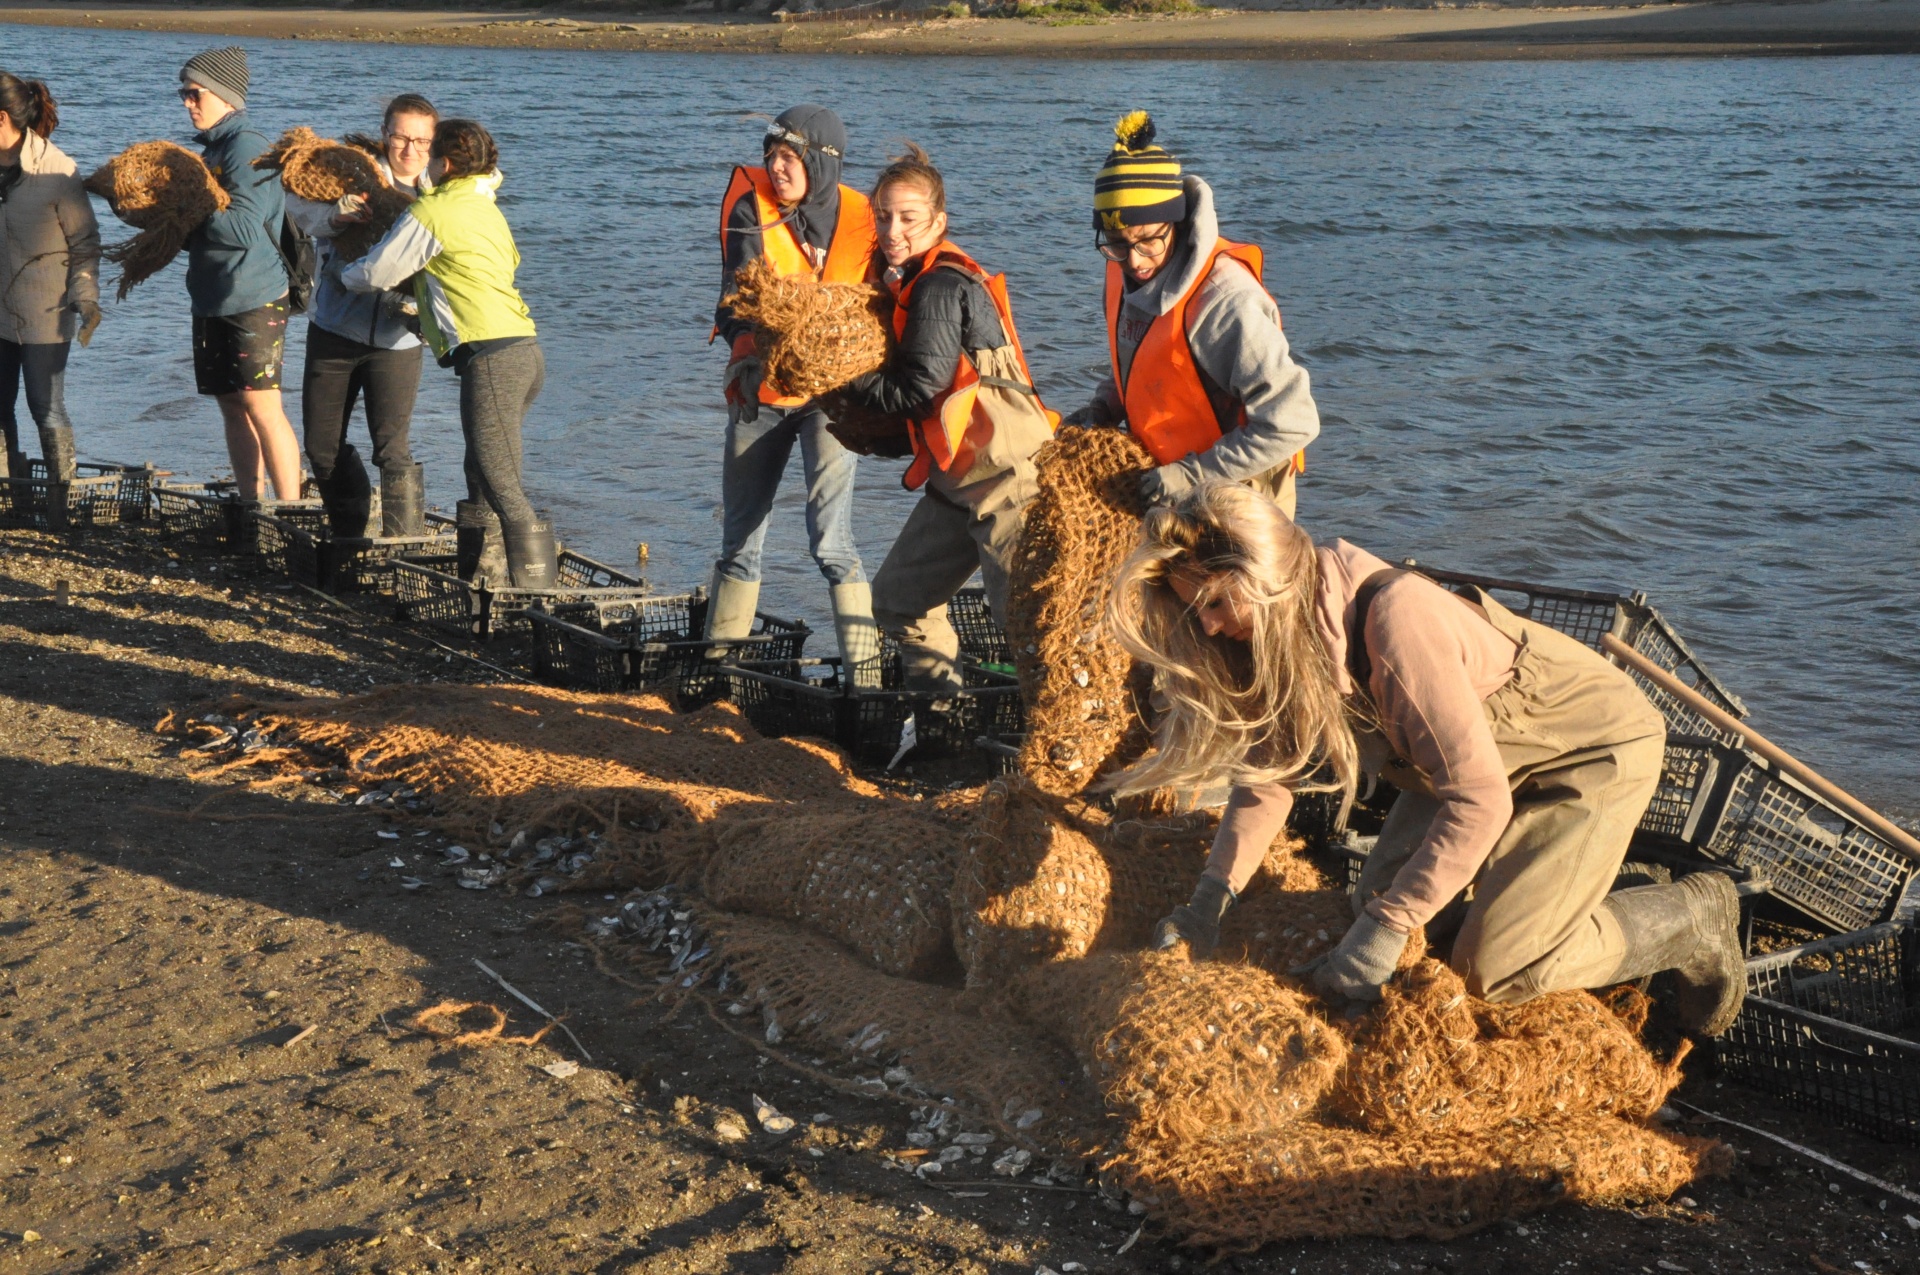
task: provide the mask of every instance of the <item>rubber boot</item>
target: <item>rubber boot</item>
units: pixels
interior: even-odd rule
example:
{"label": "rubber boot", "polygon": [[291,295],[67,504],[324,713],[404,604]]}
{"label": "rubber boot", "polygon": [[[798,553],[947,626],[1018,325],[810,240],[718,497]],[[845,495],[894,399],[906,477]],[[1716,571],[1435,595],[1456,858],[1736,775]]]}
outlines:
{"label": "rubber boot", "polygon": [[462,580],[502,587],[508,583],[509,573],[501,527],[496,514],[484,501],[462,500],[456,505],[456,538],[457,572]]}
{"label": "rubber boot", "polygon": [[[713,576],[708,605],[705,638],[711,641],[731,641],[751,636],[756,615],[760,581],[742,581],[725,576],[716,568]],[[705,652],[708,659],[717,659],[728,653],[728,648],[714,647]]]}
{"label": "rubber boot", "polygon": [[384,538],[419,537],[426,535],[425,520],[423,466],[417,462],[382,469],[381,480],[381,533]]}
{"label": "rubber boot", "polygon": [[878,689],[882,683],[880,633],[872,615],[871,586],[865,582],[850,582],[831,586],[830,593],[842,663],[850,685],[861,688]]}
{"label": "rubber boot", "polygon": [[1706,871],[1689,875],[1676,884],[1640,887],[1614,892],[1604,901],[1626,937],[1627,949],[1607,984],[1625,983],[1658,972],[1671,970],[1677,991],[1673,1005],[1683,1030],[1706,1039],[1720,1036],[1734,1023],[1746,993],[1745,965],[1739,935],[1739,898],[1733,882],[1720,872]]}
{"label": "rubber boot", "polygon": [[552,525],[549,521],[531,521],[517,525],[501,523],[501,528],[512,586],[517,589],[549,591],[558,586],[557,548]]}
{"label": "rubber boot", "polygon": [[47,482],[45,516],[47,530],[51,532],[63,532],[69,529],[69,507],[71,484],[67,481],[54,480]]}
{"label": "rubber boot", "polygon": [[343,448],[329,477],[318,481],[321,497],[326,510],[330,532],[336,538],[362,538],[368,536],[371,519],[373,492],[366,469],[355,448],[348,446]]}

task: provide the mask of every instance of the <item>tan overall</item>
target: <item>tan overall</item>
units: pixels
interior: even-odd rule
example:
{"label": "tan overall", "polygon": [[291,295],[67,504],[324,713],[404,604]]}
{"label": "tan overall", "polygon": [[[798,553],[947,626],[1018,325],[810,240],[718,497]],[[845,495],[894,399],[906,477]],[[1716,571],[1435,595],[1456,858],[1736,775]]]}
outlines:
{"label": "tan overall", "polygon": [[[1449,960],[1472,994],[1497,1003],[1517,1003],[1552,990],[1604,987],[1618,967],[1627,945],[1618,924],[1602,906],[1662,773],[1666,729],[1659,713],[1629,678],[1590,649],[1562,633],[1514,615],[1484,592],[1475,595],[1493,627],[1519,645],[1512,679],[1482,703],[1509,775],[1514,807],[1511,820],[1468,890],[1448,910],[1464,904],[1465,914]],[[1403,763],[1388,762],[1382,776],[1401,789],[1355,892],[1355,908],[1384,891],[1420,845],[1439,806],[1427,777]]]}
{"label": "tan overall", "polygon": [[[1024,523],[1026,507],[1038,491],[1033,455],[1052,437],[1052,427],[1035,396],[985,382],[978,387],[974,412],[991,420],[992,430],[965,474],[956,476],[936,468],[871,584],[876,624],[900,642],[908,688],[936,690],[959,686],[959,639],[947,618],[946,604],[979,569],[995,617],[1006,616],[1008,574]],[[1024,384],[1025,376],[1013,345],[970,354],[980,375]]]}

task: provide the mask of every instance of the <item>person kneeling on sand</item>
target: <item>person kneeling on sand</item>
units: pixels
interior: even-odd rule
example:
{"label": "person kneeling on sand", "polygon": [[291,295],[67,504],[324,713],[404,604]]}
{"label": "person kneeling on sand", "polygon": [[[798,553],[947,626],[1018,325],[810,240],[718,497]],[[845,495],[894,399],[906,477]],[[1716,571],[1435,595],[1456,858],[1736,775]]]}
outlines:
{"label": "person kneeling on sand", "polygon": [[920,147],[911,145],[878,176],[873,193],[880,277],[894,298],[893,329],[897,344],[885,368],[853,381],[843,394],[868,412],[901,420],[914,457],[902,481],[909,490],[925,488],[872,583],[875,621],[900,643],[907,689],[947,693],[961,688],[958,638],[946,616],[946,604],[978,568],[995,614],[1006,615],[1008,571],[1037,482],[1032,455],[1051,438],[1057,418],[1042,406],[1021,350],[1002,275],[992,275],[947,238],[945,182]]}
{"label": "person kneeling on sand", "polygon": [[1726,875],[1701,871],[1677,883],[1609,892],[1663,769],[1664,719],[1627,675],[1569,636],[1514,615],[1480,589],[1461,596],[1339,539],[1319,546],[1268,498],[1243,486],[1211,482],[1146,515],[1141,542],[1116,580],[1108,619],[1124,649],[1153,668],[1167,705],[1153,753],[1112,782],[1119,792],[1194,791],[1225,779],[1235,785],[1194,897],[1155,927],[1159,947],[1185,941],[1203,956],[1217,943],[1220,920],[1286,823],[1294,792],[1324,767],[1350,802],[1363,768],[1400,789],[1354,895],[1357,920],[1332,952],[1298,971],[1334,1001],[1377,1001],[1413,932],[1423,929],[1477,998],[1515,1004],[1554,990],[1607,987],[1672,969],[1683,1028],[1710,1038],[1730,1027],[1745,993],[1737,892]]}
{"label": "person kneeling on sand", "polygon": [[263,500],[269,480],[277,499],[298,499],[301,485],[300,449],[283,407],[281,390],[289,306],[289,266],[280,245],[285,196],[276,174],[252,166],[269,147],[267,136],[250,127],[246,108],[249,74],[246,50],[233,45],[196,54],[181,70],[179,96],[196,130],[206,167],[230,198],[229,208],[215,212],[187,238],[187,283],[193,317],[194,366],[198,393],[215,397],[222,413],[229,455],[240,497]]}
{"label": "person kneeling on sand", "polygon": [[[355,537],[368,535],[372,492],[365,466],[346,436],[356,402],[363,394],[373,462],[379,473],[383,523],[378,533],[390,537],[424,535],[424,495],[421,468],[412,458],[408,434],[422,369],[422,344],[409,314],[411,294],[351,292],[341,282],[342,263],[333,246],[333,237],[350,222],[364,217],[364,196],[348,195],[339,204],[311,202],[288,194],[288,216],[316,242],[318,261],[315,291],[309,315],[302,400],[305,449],[334,534]],[[378,153],[375,161],[392,188],[410,200],[418,196],[439,114],[423,96],[405,93],[388,103],[379,141],[355,136],[346,140]]]}
{"label": "person kneeling on sand", "polygon": [[340,274],[345,288],[368,292],[392,290],[412,279],[424,336],[441,366],[452,367],[461,380],[460,406],[469,497],[459,508],[462,576],[499,573],[486,548],[496,525],[504,543],[506,573],[515,588],[552,589],[557,582],[557,554],[552,524],[538,519],[522,487],[522,428],[525,416],[544,385],[544,358],[530,313],[513,283],[520,259],[510,228],[494,199],[502,181],[496,145],[487,130],[473,120],[447,119],[435,126],[427,175],[433,189],[421,194],[379,243]]}
{"label": "person kneeling on sand", "polygon": [[766,523],[795,442],[802,451],[810,551],[828,584],[839,645],[848,667],[879,653],[869,589],[851,527],[857,456],[829,433],[829,422],[817,402],[783,396],[764,383],[754,327],[735,315],[727,303],[739,272],[758,258],[784,277],[806,275],[825,283],[857,284],[865,280],[874,248],[873,218],[867,197],[839,182],[848,137],[839,116],[823,106],[801,104],[775,118],[763,137],[763,167],[736,167],[721,208],[722,301],[716,310],[714,336],[727,340],[730,356],[724,380],[728,419],[722,462],[722,549],[714,568],[706,638],[735,640],[750,635],[757,612]]}
{"label": "person kneeling on sand", "polygon": [[1220,237],[1211,188],[1197,176],[1183,176],[1178,158],[1153,143],[1155,127],[1146,112],[1133,112],[1117,124],[1118,139],[1094,183],[1095,245],[1107,259],[1104,301],[1111,373],[1088,405],[1065,419],[1069,425],[1126,426],[1159,464],[1142,479],[1142,494],[1152,503],[1166,502],[1204,481],[1244,482],[1265,492],[1293,517],[1296,475],[1304,470],[1304,450],[1320,433],[1307,372],[1291,359],[1277,304],[1262,286],[1262,249]]}

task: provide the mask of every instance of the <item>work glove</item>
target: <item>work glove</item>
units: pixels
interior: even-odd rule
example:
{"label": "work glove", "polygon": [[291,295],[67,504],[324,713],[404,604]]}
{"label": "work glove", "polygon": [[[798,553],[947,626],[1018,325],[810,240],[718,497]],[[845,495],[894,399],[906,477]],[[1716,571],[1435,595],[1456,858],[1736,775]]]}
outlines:
{"label": "work glove", "polygon": [[1336,1003],[1348,1001],[1377,1002],[1381,997],[1381,987],[1394,973],[1409,936],[1385,925],[1368,914],[1362,914],[1332,951],[1291,970],[1295,977],[1305,977],[1313,988],[1325,998]]}
{"label": "work glove", "polygon": [[732,360],[727,366],[724,383],[726,401],[735,408],[737,420],[750,423],[757,419],[760,406],[759,393],[763,379],[763,363],[757,355],[746,355]]}
{"label": "work glove", "polygon": [[103,314],[99,305],[94,300],[79,300],[72,303],[71,308],[79,319],[77,337],[83,348],[89,345],[91,339],[102,320]]}
{"label": "work glove", "polygon": [[1064,426],[1091,428],[1105,427],[1112,423],[1107,416],[1105,404],[1098,399],[1061,418],[1060,424]]}
{"label": "work glove", "polygon": [[1211,875],[1201,875],[1189,903],[1178,908],[1156,923],[1152,943],[1154,950],[1163,950],[1183,941],[1187,943],[1193,956],[1198,959],[1209,958],[1218,947],[1220,920],[1237,897],[1225,882]]}
{"label": "work glove", "polygon": [[1138,490],[1141,498],[1150,505],[1163,505],[1171,503],[1195,486],[1193,479],[1181,463],[1177,462],[1143,472],[1140,477]]}

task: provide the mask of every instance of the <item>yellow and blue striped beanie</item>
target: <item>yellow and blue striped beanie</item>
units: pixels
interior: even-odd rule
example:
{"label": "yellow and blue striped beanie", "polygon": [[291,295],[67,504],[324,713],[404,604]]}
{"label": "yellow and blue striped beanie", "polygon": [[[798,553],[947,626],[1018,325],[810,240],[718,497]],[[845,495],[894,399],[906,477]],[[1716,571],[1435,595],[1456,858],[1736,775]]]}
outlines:
{"label": "yellow and blue striped beanie", "polygon": [[1095,182],[1094,221],[1096,229],[1112,231],[1128,226],[1183,222],[1188,212],[1179,159],[1153,142],[1157,130],[1146,111],[1133,111],[1116,123],[1117,140]]}

